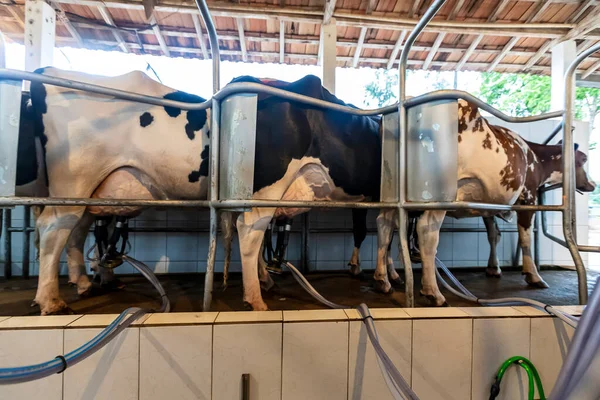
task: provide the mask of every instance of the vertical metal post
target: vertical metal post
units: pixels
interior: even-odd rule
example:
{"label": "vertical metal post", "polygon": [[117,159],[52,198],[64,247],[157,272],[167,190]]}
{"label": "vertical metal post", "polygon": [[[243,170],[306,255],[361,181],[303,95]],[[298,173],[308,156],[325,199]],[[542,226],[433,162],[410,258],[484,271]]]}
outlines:
{"label": "vertical metal post", "polygon": [[[210,214],[210,238],[205,279],[203,306],[203,311],[209,311],[211,306],[214,277],[214,267],[216,254],[218,221],[218,214],[217,210],[211,203],[218,201],[219,195],[218,189],[219,175],[219,157],[220,125],[220,105],[219,101],[213,99],[212,106],[210,148],[209,178],[210,182],[209,191],[209,200],[211,201]],[[219,91],[220,87],[220,52],[217,34],[206,0],[196,0],[197,6],[206,27],[209,38],[211,50],[213,70],[213,94]]]}
{"label": "vertical metal post", "polygon": [[572,256],[578,276],[578,280],[579,300],[580,304],[586,304],[588,299],[587,277],[585,267],[578,248],[576,238],[576,222],[575,217],[576,213],[575,196],[574,140],[572,135],[573,109],[573,105],[575,98],[575,72],[578,65],[586,58],[594,52],[600,51],[600,44],[596,44],[579,55],[570,65],[565,74],[565,97],[563,121],[563,200],[563,232],[567,246]]}
{"label": "vertical metal post", "polygon": [[[26,22],[25,27],[25,70],[31,72],[41,67],[51,66],[53,63],[53,58],[55,43],[56,19],[56,14],[53,7],[44,1],[40,0],[26,0],[25,5],[25,18]],[[25,81],[24,86],[25,90],[29,90],[30,81]]]}
{"label": "vertical metal post", "polygon": [[541,225],[540,221],[542,212],[535,212],[534,239],[534,261],[537,268],[539,272],[540,269],[540,251]]}
{"label": "vertical metal post", "polygon": [[301,254],[301,258],[302,272],[305,273],[310,270],[309,259],[309,249],[310,227],[309,213],[304,213],[302,217],[302,236],[301,245],[302,249]]}
{"label": "vertical metal post", "polygon": [[30,275],[30,233],[28,229],[30,225],[31,210],[29,206],[24,206],[23,235],[23,278],[28,279]]}
{"label": "vertical metal post", "polygon": [[405,269],[405,290],[407,307],[414,307],[414,281],[407,236],[408,214],[404,207],[406,200],[407,191],[406,172],[406,151],[407,129],[407,116],[406,109],[404,104],[406,97],[405,89],[407,64],[409,52],[416,39],[424,28],[444,4],[446,0],[435,0],[410,34],[402,51],[400,59],[399,74],[399,157],[400,161],[399,176],[398,230],[399,234],[400,253]]}
{"label": "vertical metal post", "polygon": [[4,217],[4,223],[2,227],[2,234],[4,242],[4,275],[6,279],[10,279],[12,276],[12,263],[11,234],[10,230],[11,226],[11,209],[3,209]]}
{"label": "vertical metal post", "polygon": [[209,38],[212,59],[213,73],[213,94],[220,90],[220,52],[217,33],[209,9],[205,0],[196,0],[197,6],[206,27]]}
{"label": "vertical metal post", "polygon": [[322,31],[323,31],[321,36],[323,41],[322,46],[322,64],[323,86],[332,93],[335,94],[336,88],[336,68],[337,64],[336,60],[337,54],[337,49],[336,45],[337,41],[337,31],[335,18],[331,18],[329,22],[321,26]]}
{"label": "vertical metal post", "polygon": [[205,280],[203,307],[203,311],[209,311],[211,306],[214,277],[214,267],[216,254],[218,221],[218,214],[217,210],[211,203],[219,200],[219,160],[220,128],[220,101],[213,99],[212,104],[210,147],[209,180],[209,200],[211,201],[210,214],[210,229],[209,248]]}

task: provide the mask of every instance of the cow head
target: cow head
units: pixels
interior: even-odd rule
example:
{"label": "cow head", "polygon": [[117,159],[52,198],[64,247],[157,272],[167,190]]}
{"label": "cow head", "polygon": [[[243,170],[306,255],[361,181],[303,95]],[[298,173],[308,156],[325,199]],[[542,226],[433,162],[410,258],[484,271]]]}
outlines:
{"label": "cow head", "polygon": [[[575,185],[577,190],[584,192],[591,192],[595,190],[596,184],[589,176],[585,170],[584,167],[587,161],[587,155],[578,149],[579,146],[576,142],[574,146],[575,154],[575,174],[576,180]],[[554,184],[562,182],[562,162],[559,162],[559,171],[553,171],[547,183]],[[562,140],[556,144],[562,146]],[[556,161],[560,159],[560,157],[556,157]]]}

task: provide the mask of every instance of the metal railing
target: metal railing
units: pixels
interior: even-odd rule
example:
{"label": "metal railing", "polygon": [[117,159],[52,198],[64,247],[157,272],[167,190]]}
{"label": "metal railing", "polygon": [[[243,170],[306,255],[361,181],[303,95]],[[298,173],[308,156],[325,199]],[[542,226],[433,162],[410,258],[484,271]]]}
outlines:
{"label": "metal railing", "polygon": [[[412,46],[417,37],[446,1],[435,0],[411,33],[403,49],[400,60],[400,97],[397,105],[371,110],[362,110],[331,103],[267,86],[253,83],[236,83],[219,90],[220,65],[216,32],[205,0],[197,0],[198,7],[208,30],[213,58],[213,98],[202,103],[195,104],[172,101],[75,81],[4,69],[0,70],[0,79],[33,81],[106,95],[121,99],[161,106],[175,107],[185,110],[201,110],[212,108],[212,121],[210,141],[209,183],[209,200],[122,200],[47,198],[24,198],[12,197],[0,198],[0,206],[28,205],[81,206],[94,205],[117,206],[188,207],[208,207],[210,211],[210,240],[204,292],[204,310],[209,310],[212,298],[213,281],[219,209],[261,207],[344,208],[385,208],[398,210],[401,255],[406,275],[406,300],[408,308],[414,306],[412,269],[407,239],[408,210],[452,210],[469,209],[507,211],[512,210],[559,211],[563,213],[563,221],[566,244],[572,254],[578,274],[580,303],[584,304],[587,300],[586,276],[574,233],[575,222],[573,150],[573,139],[571,133],[564,130],[563,153],[564,180],[563,185],[563,205],[517,206],[467,202],[407,202],[406,162],[407,112],[409,108],[435,100],[465,98],[475,103],[478,107],[507,122],[523,123],[563,116],[563,126],[570,127],[572,122],[574,71],[584,58],[600,49],[600,44],[593,46],[576,59],[567,72],[565,81],[567,97],[564,111],[554,112],[523,118],[509,116],[467,93],[454,90],[445,90],[430,93],[407,100],[405,90],[407,59]],[[231,200],[219,198],[219,158],[221,101],[236,93],[265,93],[295,102],[349,114],[366,116],[392,113],[398,110],[400,130],[399,141],[400,166],[398,175],[399,197],[395,202],[326,202],[258,200]]]}

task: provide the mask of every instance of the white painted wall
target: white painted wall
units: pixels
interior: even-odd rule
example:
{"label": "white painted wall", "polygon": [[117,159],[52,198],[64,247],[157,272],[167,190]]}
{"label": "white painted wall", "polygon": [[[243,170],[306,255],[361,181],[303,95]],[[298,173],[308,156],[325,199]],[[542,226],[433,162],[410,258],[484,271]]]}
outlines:
{"label": "white painted wall", "polygon": [[[146,263],[158,273],[205,272],[208,241],[208,233],[191,234],[187,233],[131,233],[132,256]],[[486,233],[442,232],[438,252],[440,259],[451,267],[479,267],[488,265],[489,248]],[[314,270],[345,270],[353,249],[352,233],[312,233],[309,244],[309,267]],[[195,211],[173,209],[165,211],[149,210],[129,224],[139,227],[179,227],[208,228],[209,215],[207,210]],[[351,211],[347,210],[315,211],[309,215],[311,228],[348,229],[352,227]],[[568,266],[573,264],[568,250],[542,236],[540,258],[542,265],[550,264]],[[500,229],[511,229],[516,232],[503,234],[497,249],[501,266],[510,266],[516,250],[517,240],[515,217],[512,224],[499,220]],[[553,120],[528,124],[503,124],[518,132],[526,139],[536,142],[544,140],[558,122]],[[578,236],[580,243],[586,244],[588,235],[588,195],[577,195],[578,213]],[[375,268],[377,236],[373,233],[367,236],[361,248],[361,258],[363,269]],[[13,233],[12,244],[13,276],[22,274],[22,233]],[[287,258],[296,265],[300,265],[301,253],[301,233],[292,233]],[[442,228],[461,227],[484,228],[482,218],[456,220],[447,218]],[[583,150],[588,147],[588,123],[576,122],[575,140]],[[547,216],[551,231],[562,238],[561,214],[554,213]],[[236,239],[233,248],[232,271],[241,271],[239,251]],[[22,208],[18,207],[13,212],[13,226],[23,226]],[[218,246],[216,272],[222,271],[224,257],[223,248]],[[560,190],[547,195],[547,203],[559,204]],[[370,211],[367,225],[374,230],[375,226],[376,211]],[[120,273],[133,273],[133,268],[128,265],[124,265],[115,270]],[[393,253],[396,260],[398,252],[396,235],[393,246]],[[294,230],[300,230],[302,218],[298,216]],[[85,247],[86,251],[93,243],[91,234]],[[66,274],[65,255],[60,273]],[[31,238],[31,259],[36,258]],[[31,275],[37,274],[37,265],[32,265]],[[492,123],[500,124],[495,118],[489,117]],[[587,254],[583,253],[583,259],[587,263]]]}

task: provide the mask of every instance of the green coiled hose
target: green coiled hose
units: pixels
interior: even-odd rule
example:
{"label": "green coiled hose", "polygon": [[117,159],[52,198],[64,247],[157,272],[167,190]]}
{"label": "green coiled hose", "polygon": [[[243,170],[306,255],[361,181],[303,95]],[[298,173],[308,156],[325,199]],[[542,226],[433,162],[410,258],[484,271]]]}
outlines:
{"label": "green coiled hose", "polygon": [[537,370],[531,361],[524,357],[520,356],[514,356],[505,361],[500,367],[496,376],[496,379],[491,388],[489,400],[494,400],[500,392],[500,384],[507,369],[514,364],[523,368],[527,372],[529,384],[528,400],[534,400],[535,392],[535,388],[537,385],[540,400],[546,400],[542,384]]}

